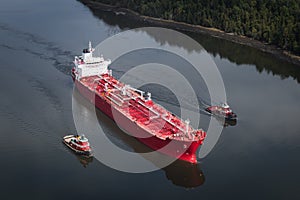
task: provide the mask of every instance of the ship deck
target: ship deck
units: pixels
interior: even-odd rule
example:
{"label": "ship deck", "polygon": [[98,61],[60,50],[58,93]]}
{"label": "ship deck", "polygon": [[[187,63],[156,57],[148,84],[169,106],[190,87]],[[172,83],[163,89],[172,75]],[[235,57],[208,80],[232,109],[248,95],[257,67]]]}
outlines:
{"label": "ship deck", "polygon": [[190,142],[195,141],[203,141],[205,137],[205,133],[202,129],[194,130],[190,125],[158,104],[144,97],[143,92],[124,84],[108,74],[105,74],[100,76],[94,76],[84,77],[80,79],[81,83],[106,101],[117,110],[131,120],[136,122],[138,126],[144,129],[151,134],[163,140],[170,139]]}

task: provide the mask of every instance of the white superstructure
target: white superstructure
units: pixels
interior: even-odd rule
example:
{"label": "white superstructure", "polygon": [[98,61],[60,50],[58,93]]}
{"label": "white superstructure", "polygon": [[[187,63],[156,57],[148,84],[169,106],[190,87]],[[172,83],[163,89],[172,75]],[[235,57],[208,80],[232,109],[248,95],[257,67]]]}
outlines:
{"label": "white superstructure", "polygon": [[93,57],[93,51],[96,49],[92,48],[91,42],[89,42],[89,47],[88,49],[84,49],[81,56],[75,56],[74,62],[75,66],[75,79],[79,79],[83,77],[98,75],[104,74],[109,72],[108,69],[108,65],[111,64],[111,60],[105,60],[102,55],[99,57]]}

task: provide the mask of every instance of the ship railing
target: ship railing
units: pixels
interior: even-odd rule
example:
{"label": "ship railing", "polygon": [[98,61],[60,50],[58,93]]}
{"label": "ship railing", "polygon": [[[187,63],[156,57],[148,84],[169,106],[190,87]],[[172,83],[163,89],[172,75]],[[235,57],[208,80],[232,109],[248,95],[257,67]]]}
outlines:
{"label": "ship railing", "polygon": [[154,118],[152,119],[156,118],[159,118],[160,116],[160,114],[151,107],[146,105],[142,102],[140,101],[135,101],[147,109],[155,114],[157,116],[153,116]]}
{"label": "ship railing", "polygon": [[80,148],[84,148],[88,146],[90,146],[90,144],[88,143],[85,145],[84,146],[77,143],[73,141],[71,141],[71,143]]}
{"label": "ship railing", "polygon": [[194,140],[195,135],[195,131],[190,125],[183,122],[182,121],[182,120],[175,115],[173,114],[177,119],[180,119],[180,124],[185,126],[187,128],[184,128],[181,126],[175,123],[169,118],[168,119],[168,114],[164,114],[163,116],[162,114],[162,118],[169,123],[177,128],[182,132],[184,133],[187,138]]}
{"label": "ship railing", "polygon": [[[145,92],[134,88],[128,85],[125,85],[124,87],[120,89],[121,93],[123,93],[125,95],[129,96],[128,100],[132,99],[135,100],[139,97],[136,96],[134,98],[132,92],[128,91],[130,90],[135,92],[139,92],[140,94],[140,98],[143,99],[143,95]],[[161,117],[160,116],[160,114],[151,107],[146,105],[143,102],[139,101],[135,101],[137,102],[144,107],[148,109],[156,115],[157,116],[152,116],[151,118],[153,119]]]}
{"label": "ship railing", "polygon": [[[119,98],[118,96],[113,93],[110,93],[110,95],[118,99],[118,101],[119,101],[121,102],[117,102],[117,100],[116,100],[111,97],[107,95],[106,97],[119,106],[122,106],[124,102],[123,99]],[[101,75],[100,78],[94,80],[94,84],[95,82],[99,85],[103,86],[104,90],[105,91],[109,90],[105,87],[108,87],[104,85],[106,84],[101,83],[100,80],[104,79],[103,78]],[[113,92],[116,90],[113,89],[109,89]],[[96,87],[96,85],[94,88],[95,91]]]}
{"label": "ship railing", "polygon": [[161,117],[160,116],[160,114],[151,107],[146,105],[143,103],[139,101],[138,102],[138,103],[148,109],[156,115],[157,116],[153,116],[152,115],[153,119]]}
{"label": "ship railing", "polygon": [[[151,111],[157,115],[152,117],[154,118],[152,119],[159,118],[161,116],[162,118],[173,126],[174,126],[184,133],[185,133],[188,138],[192,137],[190,135],[194,130],[188,124],[188,130],[186,130],[180,126],[171,121],[172,120],[167,118],[168,114],[166,110],[163,106],[156,104],[158,107],[165,111],[165,113],[161,115],[151,107],[150,107],[146,105],[140,101],[138,101],[138,103],[147,108]],[[141,97],[143,91],[133,88],[129,86],[128,88],[134,91],[141,92]],[[179,119],[181,124],[185,124],[179,117],[174,114],[171,114],[175,117]]]}
{"label": "ship railing", "polygon": [[97,83],[97,84],[105,86],[100,82],[101,78],[96,78],[98,79],[94,79],[93,84]]}
{"label": "ship railing", "polygon": [[[165,111],[163,115],[162,113],[162,118],[167,121],[172,123],[169,123],[176,126],[174,127],[181,128],[179,129],[185,133],[188,131],[184,130],[182,129],[184,128],[182,128],[176,124],[170,121],[171,120],[167,118],[169,115],[167,111],[167,109],[162,106],[158,104],[155,105],[161,109],[161,110]],[[169,113],[175,117],[173,118],[175,118],[179,119],[181,124],[185,124],[182,120],[181,118],[176,115],[172,113]],[[189,130],[189,132],[193,132],[195,130],[190,126],[188,127],[192,130]]]}
{"label": "ship railing", "polygon": [[[97,82],[97,84],[103,86],[103,88],[105,88],[105,84],[104,84],[99,81],[104,79],[100,78],[99,79],[95,79],[95,82]],[[101,77],[101,76],[100,75],[100,77]]]}
{"label": "ship railing", "polygon": [[109,76],[101,76],[100,74],[100,77],[108,83],[114,86],[115,87],[115,85],[114,85],[108,80],[109,78]]}
{"label": "ship railing", "polygon": [[157,116],[150,116],[150,120],[156,119],[160,117],[156,115]]}
{"label": "ship railing", "polygon": [[128,85],[124,87],[126,87],[126,89],[130,89],[130,90],[140,93],[140,97],[142,100],[144,93],[145,95],[145,92],[141,90],[134,88]]}
{"label": "ship railing", "polygon": [[[94,93],[95,93],[97,86],[100,85],[104,87],[104,85],[100,82],[101,78],[98,78],[94,80],[92,84],[93,84],[94,88]],[[96,82],[96,86],[95,84]]]}
{"label": "ship railing", "polygon": [[128,101],[132,99],[131,97],[127,97],[125,98],[119,94],[116,94],[118,97],[124,101]]}
{"label": "ship railing", "polygon": [[161,116],[165,121],[166,121],[173,126],[177,128],[181,131],[185,133],[186,133],[186,130],[185,130],[181,127],[173,122],[169,119],[168,119],[166,114]]}
{"label": "ship railing", "polygon": [[120,87],[116,84],[112,85],[118,90],[121,91],[123,87]]}
{"label": "ship railing", "polygon": [[[116,85],[114,85],[118,92],[119,91],[120,93],[116,95],[121,99],[123,99],[123,101],[127,101],[132,100],[130,99],[136,100],[137,97],[134,97],[128,90],[127,92],[127,88],[126,84],[125,86],[121,88]],[[125,97],[126,96],[128,97]]]}
{"label": "ship railing", "polygon": [[110,84],[110,82],[108,82],[107,78],[108,80],[108,78],[101,75],[98,76],[101,78],[97,79],[95,79],[99,82],[98,83],[104,86],[104,84],[100,82],[98,81],[103,80],[107,82],[106,83]]}
{"label": "ship railing", "polygon": [[[177,128],[182,132],[189,138],[193,137],[192,138],[194,141],[194,132],[193,128],[189,125],[187,125],[183,122],[181,118],[180,118],[174,114],[172,114],[175,118],[179,119],[181,124],[185,124],[189,128],[185,129],[171,121],[171,119],[167,118],[168,114],[166,110],[162,105],[156,104],[158,107],[165,111],[164,115],[163,113],[162,115],[155,110],[151,107],[147,105],[140,101],[135,101],[137,102],[144,107],[148,109],[156,115],[150,117],[151,120],[161,117],[167,122],[173,126]],[[110,100],[111,100],[115,103],[120,106],[122,106],[124,102],[132,99],[135,100],[139,97],[138,96],[134,97],[131,91],[137,92],[140,93],[140,98],[143,99],[143,95],[145,92],[132,87],[128,85],[126,85],[123,87],[119,87],[115,84],[111,84],[108,79],[108,77],[104,77],[100,75],[100,78],[106,81],[106,82],[114,87],[114,89],[109,89],[112,91],[120,91],[124,96],[128,96],[128,98],[124,98],[119,94],[117,95],[112,93],[110,94],[115,96],[118,100],[122,102],[123,103],[118,103],[117,101],[112,98],[108,96]],[[144,114],[146,113],[141,109],[130,103],[130,105],[134,106]],[[99,83],[105,88],[106,88],[104,84],[100,82]]]}
{"label": "ship railing", "polygon": [[[157,115],[153,116],[153,115],[148,118],[151,120],[156,119],[160,117],[161,116],[152,109],[147,108],[147,107],[145,108],[149,109],[149,111],[153,112],[153,113]],[[149,114],[147,113],[145,113],[145,111],[133,104],[129,102],[130,105],[133,106],[141,112],[142,114],[147,115]]]}
{"label": "ship railing", "polygon": [[120,101],[123,105],[125,101],[126,102],[132,99],[131,97],[124,98],[124,97],[117,93],[113,93],[116,92],[120,91],[115,89],[110,89],[110,95],[117,99],[119,101]]}
{"label": "ship railing", "polygon": [[[104,77],[100,75],[100,79],[99,80],[105,80],[106,82],[107,83],[114,87],[113,89],[109,89],[112,91],[117,92],[115,91],[120,91],[121,93],[123,92],[122,89],[124,88],[126,93],[125,93],[124,97],[125,95],[129,97],[127,98],[122,97],[124,96],[120,96],[118,93],[118,98],[124,100],[122,101],[127,101],[131,99],[136,99],[131,97],[132,96],[130,92],[128,92],[126,87],[128,86],[120,87],[116,84],[113,84],[107,80],[108,78],[109,77]],[[99,81],[98,82],[98,84],[104,87],[104,89],[106,88],[105,84],[104,84]]]}
{"label": "ship railing", "polygon": [[116,100],[109,96],[106,96],[106,97],[116,104],[121,107],[121,106],[124,104],[116,101]]}
{"label": "ship railing", "polygon": [[119,87],[118,85],[113,85],[119,92],[120,90],[120,94],[122,95],[122,98],[124,98],[123,96],[127,96],[129,97],[125,99],[129,100],[131,99],[135,100],[139,97],[141,96],[139,95],[137,96],[136,94],[135,96],[131,90],[133,88],[128,85],[124,85],[123,87]]}

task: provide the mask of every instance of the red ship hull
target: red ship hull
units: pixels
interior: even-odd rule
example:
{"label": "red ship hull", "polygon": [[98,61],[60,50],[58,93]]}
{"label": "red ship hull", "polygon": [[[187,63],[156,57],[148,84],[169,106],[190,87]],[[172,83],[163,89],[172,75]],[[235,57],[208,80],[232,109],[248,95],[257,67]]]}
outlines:
{"label": "red ship hull", "polygon": [[192,163],[197,163],[196,152],[198,148],[201,143],[200,141],[194,141],[190,142],[177,140],[172,140],[168,138],[164,140],[152,135],[148,131],[137,125],[137,122],[133,121],[127,116],[124,115],[112,106],[107,101],[84,85],[79,81],[75,78],[75,85],[78,91],[87,99],[92,103],[106,115],[118,124],[119,127],[152,149],[159,152],[175,158],[181,160],[186,161]]}

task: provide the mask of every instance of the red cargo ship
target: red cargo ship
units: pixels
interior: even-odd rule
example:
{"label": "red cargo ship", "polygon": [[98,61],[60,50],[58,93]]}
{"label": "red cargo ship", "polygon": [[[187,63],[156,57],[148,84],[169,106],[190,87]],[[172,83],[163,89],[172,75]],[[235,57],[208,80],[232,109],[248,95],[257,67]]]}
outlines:
{"label": "red cargo ship", "polygon": [[152,149],[172,157],[192,163],[197,163],[196,154],[198,147],[202,144],[206,134],[202,129],[195,130],[190,125],[188,120],[184,121],[151,100],[151,94],[134,88],[119,81],[112,76],[112,71],[108,69],[108,65],[112,62],[110,60],[106,60],[102,57],[93,57],[93,48],[89,42],[89,49],[84,49],[81,56],[76,56],[74,62],[75,66],[72,70],[72,75],[76,88],[83,96],[89,100],[99,109],[117,123],[119,127]]}

